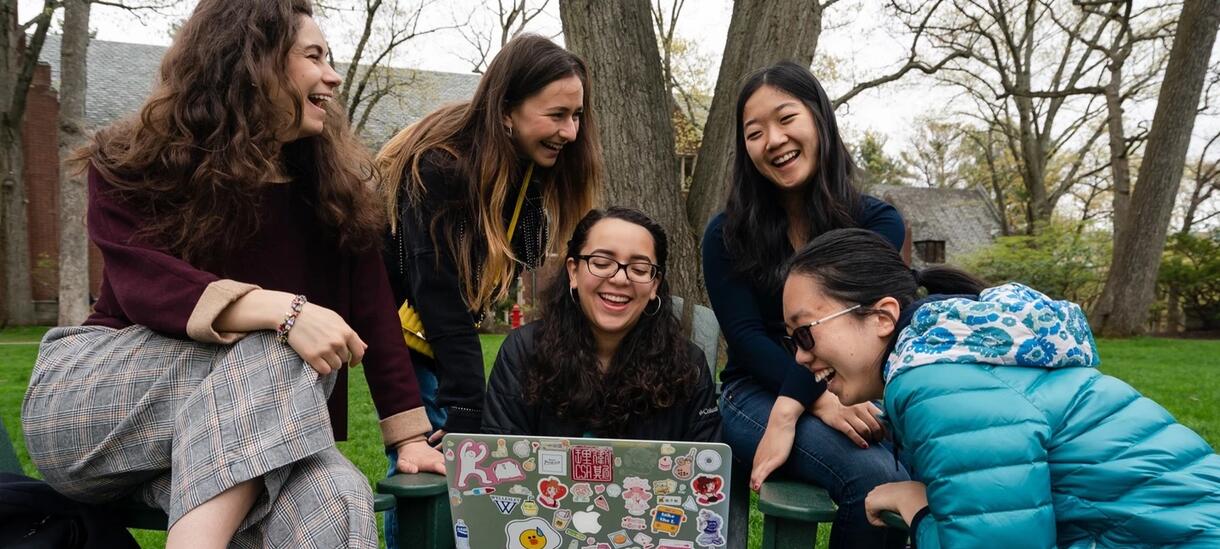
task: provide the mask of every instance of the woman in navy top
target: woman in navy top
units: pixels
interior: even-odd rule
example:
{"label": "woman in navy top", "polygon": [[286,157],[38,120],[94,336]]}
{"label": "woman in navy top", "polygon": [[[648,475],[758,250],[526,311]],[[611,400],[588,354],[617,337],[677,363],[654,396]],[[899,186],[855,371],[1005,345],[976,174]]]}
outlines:
{"label": "woman in navy top", "polygon": [[[851,184],[854,167],[840,137],[831,104],[821,86],[808,70],[788,61],[755,72],[742,87],[736,109],[736,151],[732,187],[725,211],[713,218],[705,232],[702,252],[708,293],[728,345],[728,363],[722,375],[722,435],[738,457],[754,461],[750,487],[757,490],[765,478],[776,469],[802,480],[825,487],[840,508],[831,536],[831,547],[886,547],[885,532],[869,525],[864,510],[864,498],[875,485],[908,479],[908,474],[880,444],[885,432],[875,416],[880,412],[872,402],[844,407],[821,379],[799,365],[781,343],[785,332],[782,311],[782,272],[793,252],[824,232],[838,228],[859,227],[874,230],[900,249],[905,237],[904,221],[892,206],[872,197],[861,195]],[[889,536],[900,547],[901,536]]]}

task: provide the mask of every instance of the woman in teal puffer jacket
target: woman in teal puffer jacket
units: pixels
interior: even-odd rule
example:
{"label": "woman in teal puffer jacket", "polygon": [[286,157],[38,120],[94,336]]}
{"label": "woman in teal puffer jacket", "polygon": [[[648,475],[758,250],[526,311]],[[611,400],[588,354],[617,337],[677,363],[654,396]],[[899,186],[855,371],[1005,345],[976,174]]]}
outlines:
{"label": "woman in teal puffer jacket", "polygon": [[[847,229],[824,233],[793,258],[784,291],[784,313],[797,361],[811,369],[847,405],[883,398],[886,418],[916,481],[879,485],[865,502],[871,520],[878,524],[881,511],[897,511],[909,523],[916,547],[1082,547],[1220,547],[1220,458],[1200,436],[1177,422],[1165,409],[1116,378],[1099,373],[1097,349],[1082,310],[1072,302],[1056,301],[1019,283],[984,289],[981,282],[960,271],[944,268],[910,271],[889,244],[867,230]],[[934,295],[916,302],[920,285]]]}

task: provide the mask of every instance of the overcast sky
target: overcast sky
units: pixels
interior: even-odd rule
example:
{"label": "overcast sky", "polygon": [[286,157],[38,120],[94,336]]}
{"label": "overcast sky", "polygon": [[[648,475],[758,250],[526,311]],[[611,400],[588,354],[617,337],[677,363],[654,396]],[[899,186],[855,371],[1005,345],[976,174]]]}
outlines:
{"label": "overcast sky", "polygon": [[[829,55],[841,61],[839,79],[820,76],[832,97],[844,93],[856,81],[872,78],[885,73],[906,56],[906,44],[896,39],[894,30],[884,27],[890,20],[882,10],[882,0],[843,0],[828,10],[825,16],[825,29],[819,42],[819,55]],[[954,99],[952,91],[932,85],[930,79],[909,75],[903,80],[860,95],[838,111],[846,138],[854,142],[866,130],[878,131],[888,137],[887,150],[893,154],[908,146],[916,118],[922,116],[941,116],[950,111]],[[94,6],[91,25],[98,39],[168,45],[170,24],[188,15],[192,2],[166,16],[150,15],[137,18],[126,12],[103,6]],[[716,78],[715,65],[723,51],[732,8],[732,0],[687,0],[678,25],[677,34],[696,43],[701,53],[710,57],[713,65],[709,78]],[[428,35],[410,43],[394,64],[440,71],[467,72],[471,65],[461,57],[471,53],[471,48],[455,30]],[[423,27],[450,25],[456,20],[462,20],[478,6],[478,0],[452,0],[430,4]],[[343,21],[328,21],[324,28],[339,60],[352,53],[342,45],[355,42],[346,35],[358,29],[344,27]],[[531,30],[550,35],[560,34],[557,0],[551,0],[547,12],[531,23]],[[1202,140],[1220,128],[1220,117],[1201,117],[1196,125],[1194,150],[1200,148]],[[42,6],[42,0],[19,0],[20,18],[26,20]],[[1147,119],[1151,118],[1152,104],[1133,109],[1135,115]],[[359,16],[344,18],[353,26]]]}

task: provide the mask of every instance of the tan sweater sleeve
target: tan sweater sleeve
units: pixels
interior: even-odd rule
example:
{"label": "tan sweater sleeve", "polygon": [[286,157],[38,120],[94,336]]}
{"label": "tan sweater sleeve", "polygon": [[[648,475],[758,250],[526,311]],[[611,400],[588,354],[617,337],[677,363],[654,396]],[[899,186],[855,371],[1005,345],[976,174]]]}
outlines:
{"label": "tan sweater sleeve", "polygon": [[217,332],[214,328],[214,323],[218,316],[231,304],[253,290],[261,287],[228,279],[222,279],[210,283],[205,289],[195,306],[187,322],[187,335],[194,340],[207,343],[232,344],[244,337],[246,333],[236,332]]}

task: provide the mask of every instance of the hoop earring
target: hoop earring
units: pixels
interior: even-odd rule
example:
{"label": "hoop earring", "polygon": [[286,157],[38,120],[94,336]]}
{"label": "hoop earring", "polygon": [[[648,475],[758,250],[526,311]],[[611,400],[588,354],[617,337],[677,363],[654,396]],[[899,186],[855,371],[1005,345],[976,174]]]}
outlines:
{"label": "hoop earring", "polygon": [[508,137],[512,138],[513,136],[513,127],[511,126],[505,126],[506,134],[507,132]]}
{"label": "hoop earring", "polygon": [[[647,308],[643,311],[645,315],[650,316],[655,316],[660,310],[662,306],[661,301],[658,297],[655,301],[657,306],[652,312],[648,312]],[[649,305],[654,301],[651,299]]]}
{"label": "hoop earring", "polygon": [[577,291],[576,287],[570,287],[569,295],[573,303],[579,308],[579,303],[576,296],[576,291]]}

